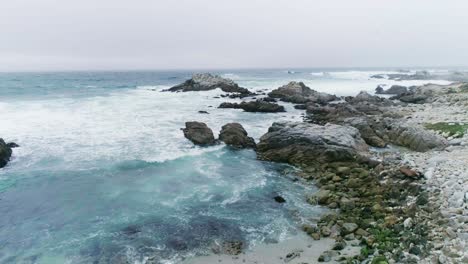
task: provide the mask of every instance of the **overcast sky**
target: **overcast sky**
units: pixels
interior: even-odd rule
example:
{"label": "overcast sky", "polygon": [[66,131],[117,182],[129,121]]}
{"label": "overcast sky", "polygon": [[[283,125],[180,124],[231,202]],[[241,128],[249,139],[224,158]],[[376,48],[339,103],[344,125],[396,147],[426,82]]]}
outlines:
{"label": "overcast sky", "polygon": [[237,68],[334,67],[423,66],[468,66],[468,1],[464,0],[297,0],[86,0],[4,0],[0,5],[0,71],[31,70],[73,70],[158,69]]}

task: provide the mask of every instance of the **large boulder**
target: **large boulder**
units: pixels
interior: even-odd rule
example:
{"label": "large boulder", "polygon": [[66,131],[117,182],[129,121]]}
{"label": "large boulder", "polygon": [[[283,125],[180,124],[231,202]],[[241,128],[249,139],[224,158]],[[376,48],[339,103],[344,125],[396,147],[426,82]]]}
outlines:
{"label": "large boulder", "polygon": [[384,122],[385,124],[386,135],[387,135],[390,142],[394,144],[406,147],[415,151],[422,152],[427,151],[433,149],[442,149],[449,145],[447,141],[444,137],[427,130],[421,126],[416,125],[412,124],[408,124],[401,121],[395,121],[393,120],[389,122]]}
{"label": "large boulder", "polygon": [[0,168],[4,167],[8,163],[10,159],[12,154],[12,150],[10,146],[1,138],[0,139]]}
{"label": "large boulder", "polygon": [[242,109],[247,112],[266,112],[270,113],[281,112],[285,112],[285,111],[284,107],[275,103],[268,102],[264,100],[260,99],[259,99],[255,101],[250,101],[248,102],[244,101],[240,103],[233,103],[225,102],[220,104],[218,108],[227,108]]}
{"label": "large boulder", "polygon": [[208,73],[204,73],[200,74],[194,74],[191,79],[188,80],[183,83],[170,88],[167,90],[173,92],[180,91],[184,92],[191,91],[203,91],[212,90],[218,88],[225,92],[233,93],[248,94],[252,94],[249,90],[241,87],[233,81],[229,79],[223,78],[217,75],[213,75]]}
{"label": "large boulder", "polygon": [[252,137],[248,137],[248,134],[241,124],[237,123],[228,123],[222,127],[222,130],[220,131],[219,140],[225,142],[226,144],[235,148],[255,148],[256,146],[254,139]]}
{"label": "large boulder", "polygon": [[293,81],[270,92],[267,96],[274,98],[278,98],[283,101],[301,104],[308,102],[312,102],[321,104],[325,104],[331,101],[339,99],[334,95],[318,92],[308,87],[302,82],[295,82]]}
{"label": "large boulder", "polygon": [[215,140],[214,135],[211,129],[204,123],[200,122],[193,121],[191,122],[186,122],[185,124],[186,128],[182,129],[185,137],[193,142],[194,144],[199,145],[210,145],[215,143]]}
{"label": "large boulder", "polygon": [[366,159],[368,146],[361,137],[359,131],[354,127],[329,124],[323,126],[314,124],[298,122],[283,122],[279,123],[274,123],[269,129],[268,133],[262,136],[257,146],[257,152],[259,159],[280,162],[285,162],[296,165],[308,165],[326,162],[343,161],[361,161]]}

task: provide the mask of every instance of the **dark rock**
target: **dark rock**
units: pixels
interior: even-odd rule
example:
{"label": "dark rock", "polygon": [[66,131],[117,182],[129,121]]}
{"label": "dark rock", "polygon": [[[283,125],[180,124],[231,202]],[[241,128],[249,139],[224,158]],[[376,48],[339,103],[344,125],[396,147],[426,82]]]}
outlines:
{"label": "dark rock", "polygon": [[321,104],[325,104],[338,99],[335,95],[331,95],[326,93],[322,93],[311,89],[301,82],[290,82],[288,84],[278,88],[269,93],[268,96],[274,98],[278,98],[283,101],[295,103],[299,104],[303,104],[307,102],[312,102]]}
{"label": "dark rock", "polygon": [[237,123],[228,123],[222,127],[222,129],[220,132],[219,139],[224,142],[228,145],[237,148],[255,148],[256,146],[254,139],[252,137],[248,137],[248,134],[241,124]]}
{"label": "dark rock", "polygon": [[429,98],[429,96],[420,94],[416,94],[413,92],[407,92],[405,93],[404,93],[391,97],[392,100],[397,99],[404,103],[421,104],[426,103]]}
{"label": "dark rock", "polygon": [[212,131],[205,123],[193,121],[194,122],[187,122],[185,123],[186,127],[183,129],[184,135],[187,139],[191,140],[194,144],[199,145],[208,145],[213,144],[215,143],[215,139]]}
{"label": "dark rock", "polygon": [[281,203],[285,203],[286,201],[283,197],[278,195],[279,196],[275,196],[274,199],[276,202]]}
{"label": "dark rock", "polygon": [[342,250],[346,247],[346,243],[343,241],[339,242],[336,242],[333,247],[332,249],[335,250]]}
{"label": "dark rock", "polygon": [[278,101],[277,100],[273,98],[269,97],[264,97],[260,99],[264,100],[262,101],[270,102],[274,103]]}
{"label": "dark rock", "polygon": [[378,94],[383,94],[384,92],[384,88],[379,85],[375,90],[375,93]]}
{"label": "dark rock", "polygon": [[204,73],[202,74],[194,74],[191,79],[188,80],[183,83],[168,89],[167,91],[173,91],[171,92],[180,91],[184,92],[191,91],[203,91],[212,90],[218,88],[225,92],[231,93],[250,94],[252,93],[248,89],[240,87],[236,83],[229,79],[223,78],[217,75],[213,75],[208,73]]}
{"label": "dark rock", "polygon": [[259,100],[246,102],[244,101],[239,104],[240,103],[233,103],[225,102],[220,105],[219,108],[227,108],[242,109],[247,112],[264,112],[266,113],[285,112],[285,111],[284,107],[275,103],[266,102],[266,101],[259,99],[257,99]]}
{"label": "dark rock", "polygon": [[416,200],[416,204],[422,206],[428,204],[429,200],[428,194],[424,192],[425,193],[422,193],[418,196]]}
{"label": "dark rock", "polygon": [[392,85],[389,89],[385,90],[380,86],[379,85],[376,89],[376,94],[393,94],[398,95],[403,94],[408,92],[408,91],[407,87],[399,85]]}
{"label": "dark rock", "polygon": [[302,110],[306,110],[307,109],[307,105],[305,104],[298,104],[294,106],[295,109]]}
{"label": "dark rock", "polygon": [[289,262],[298,257],[300,257],[301,253],[298,249],[297,251],[295,251],[288,253],[285,257],[284,262],[288,263]]}
{"label": "dark rock", "polygon": [[416,255],[421,255],[422,253],[421,249],[419,247],[415,246],[414,246],[409,249],[409,253]]}
{"label": "dark rock", "polygon": [[12,154],[12,150],[10,146],[9,147],[1,137],[0,139],[0,168],[4,167],[8,163],[10,159]]}
{"label": "dark rock", "polygon": [[315,164],[319,162],[346,161],[355,161],[367,155],[368,147],[361,137],[358,130],[352,127],[328,124],[324,126],[306,123],[296,122],[283,122],[281,123],[274,123],[269,129],[268,133],[262,136],[257,147],[258,158],[265,160],[281,162],[286,162],[297,165],[310,164]]}
{"label": "dark rock", "polygon": [[21,147],[19,145],[13,142],[8,143],[6,145],[11,148]]}
{"label": "dark rock", "polygon": [[209,112],[205,111],[198,111],[198,113],[203,114],[209,114]]}

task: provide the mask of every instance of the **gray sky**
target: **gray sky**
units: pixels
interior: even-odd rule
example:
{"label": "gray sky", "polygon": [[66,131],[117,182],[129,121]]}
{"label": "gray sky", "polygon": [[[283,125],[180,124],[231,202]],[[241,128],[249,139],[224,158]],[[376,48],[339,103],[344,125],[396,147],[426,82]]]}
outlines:
{"label": "gray sky", "polygon": [[300,0],[90,0],[4,0],[0,6],[0,71],[30,70],[151,69],[201,68],[304,67],[354,67],[399,66],[468,66],[468,1],[464,0]]}

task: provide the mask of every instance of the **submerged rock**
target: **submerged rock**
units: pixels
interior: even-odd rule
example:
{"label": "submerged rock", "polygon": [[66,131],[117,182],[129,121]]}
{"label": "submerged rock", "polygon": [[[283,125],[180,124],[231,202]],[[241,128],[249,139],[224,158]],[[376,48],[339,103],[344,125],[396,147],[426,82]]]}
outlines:
{"label": "submerged rock", "polygon": [[0,168],[4,167],[8,163],[10,159],[12,154],[12,148],[8,145],[13,143],[11,143],[7,144],[1,137],[0,139]]}
{"label": "submerged rock", "polygon": [[233,103],[225,102],[220,104],[219,108],[227,108],[242,109],[247,112],[263,112],[268,113],[285,112],[285,111],[284,107],[275,103],[268,102],[261,99],[257,99],[259,100],[246,102],[244,101],[240,103]]}
{"label": "submerged rock", "polygon": [[208,73],[203,73],[201,74],[194,74],[191,79],[188,80],[183,83],[170,88],[167,90],[173,92],[180,91],[184,92],[191,91],[203,91],[212,90],[218,88],[225,92],[233,93],[248,94],[252,94],[248,89],[240,87],[233,81],[229,79],[223,78],[217,75],[213,75]]}
{"label": "submerged rock", "polygon": [[268,94],[269,97],[274,98],[278,98],[283,101],[292,103],[303,104],[307,102],[312,102],[322,104],[339,99],[334,95],[328,94],[315,91],[308,87],[302,82],[291,82],[286,85],[280,87],[274,90]]}
{"label": "submerged rock", "polygon": [[257,147],[257,153],[259,158],[265,160],[281,162],[286,162],[297,165],[315,164],[319,162],[348,161],[355,161],[367,156],[368,146],[362,139],[358,130],[352,127],[329,124],[323,126],[309,123],[291,122],[283,122],[281,123],[274,123],[269,129],[268,133],[262,136]]}
{"label": "submerged rock", "polygon": [[252,137],[248,137],[248,134],[241,124],[237,123],[228,123],[222,127],[222,130],[220,131],[219,140],[223,141],[228,145],[237,148],[255,148],[256,146],[254,139]]}
{"label": "submerged rock", "polygon": [[186,127],[182,129],[185,137],[193,142],[194,144],[199,145],[208,145],[213,144],[215,143],[215,139],[212,131],[205,123],[193,121],[194,122],[187,122],[185,123]]}

